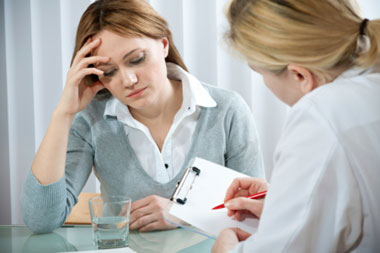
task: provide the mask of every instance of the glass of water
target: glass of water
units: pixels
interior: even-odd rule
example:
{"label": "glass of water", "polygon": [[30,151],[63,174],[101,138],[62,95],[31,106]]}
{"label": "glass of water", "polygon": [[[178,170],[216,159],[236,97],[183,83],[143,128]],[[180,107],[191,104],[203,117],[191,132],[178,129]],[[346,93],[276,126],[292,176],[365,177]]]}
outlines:
{"label": "glass of water", "polygon": [[123,196],[98,196],[89,199],[89,206],[93,231],[94,240],[99,249],[115,248],[119,248],[128,246],[129,224],[129,219],[131,204],[131,199]]}

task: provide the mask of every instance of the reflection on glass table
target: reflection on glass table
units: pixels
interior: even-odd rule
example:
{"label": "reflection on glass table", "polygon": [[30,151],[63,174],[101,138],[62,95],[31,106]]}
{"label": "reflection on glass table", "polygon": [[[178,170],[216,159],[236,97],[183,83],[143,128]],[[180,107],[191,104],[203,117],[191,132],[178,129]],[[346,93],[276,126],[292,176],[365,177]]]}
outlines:
{"label": "reflection on glass table", "polygon": [[[0,226],[0,252],[60,252],[75,251],[96,250],[93,240],[93,234],[91,226],[64,226],[56,230],[52,233],[44,234],[33,234],[26,226],[20,225],[21,226],[14,225],[12,226]],[[130,248],[137,252],[179,252],[184,253],[197,252],[210,252],[212,245],[214,241],[203,236],[180,228],[172,230],[145,233],[131,232],[129,236],[129,244]]]}

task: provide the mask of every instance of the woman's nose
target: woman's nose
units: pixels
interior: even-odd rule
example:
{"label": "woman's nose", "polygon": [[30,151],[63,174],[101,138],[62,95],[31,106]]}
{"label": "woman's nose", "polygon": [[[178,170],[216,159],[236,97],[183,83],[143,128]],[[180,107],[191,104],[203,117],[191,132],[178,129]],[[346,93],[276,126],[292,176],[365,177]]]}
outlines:
{"label": "woman's nose", "polygon": [[130,87],[137,83],[137,77],[135,73],[130,71],[124,71],[124,73],[122,77],[123,79],[122,81],[124,86],[126,87]]}

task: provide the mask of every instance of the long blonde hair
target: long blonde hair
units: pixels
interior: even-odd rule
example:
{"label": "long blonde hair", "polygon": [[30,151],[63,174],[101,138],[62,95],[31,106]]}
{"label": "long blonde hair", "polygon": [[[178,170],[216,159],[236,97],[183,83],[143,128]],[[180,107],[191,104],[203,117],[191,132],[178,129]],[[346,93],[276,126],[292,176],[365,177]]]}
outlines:
{"label": "long blonde hair", "polygon": [[360,36],[360,30],[363,20],[359,14],[358,6],[355,0],[232,0],[229,5],[226,14],[231,29],[226,33],[227,40],[242,54],[246,57],[249,63],[273,72],[278,73],[285,69],[289,63],[298,64],[307,68],[321,77],[332,80],[331,71],[340,68],[346,69],[352,67],[368,68],[378,66],[380,61],[380,20],[372,20],[367,23],[364,31],[370,42],[370,48],[365,52],[358,52],[357,43]]}
{"label": "long blonde hair", "polygon": [[101,31],[106,29],[123,36],[132,37],[148,37],[154,39],[160,39],[166,36],[169,42],[169,53],[165,60],[168,62],[172,62],[187,70],[187,69],[173,41],[171,32],[166,21],[144,0],[97,0],[89,6],[82,16],[77,29],[75,45],[71,62],[71,64],[76,54],[88,39]]}

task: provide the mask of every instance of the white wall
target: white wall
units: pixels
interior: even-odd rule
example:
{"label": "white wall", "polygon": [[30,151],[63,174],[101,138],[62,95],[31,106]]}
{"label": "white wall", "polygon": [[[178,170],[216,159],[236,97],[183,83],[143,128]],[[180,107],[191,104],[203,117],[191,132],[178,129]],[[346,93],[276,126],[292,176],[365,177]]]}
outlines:
{"label": "white wall", "polygon": [[1,203],[10,206],[12,211],[12,223],[20,223],[19,198],[21,191],[21,187],[25,179],[26,171],[29,167],[33,158],[35,145],[35,126],[33,104],[34,106],[32,79],[33,81],[32,56],[30,16],[30,5],[29,1],[5,1],[5,11],[6,71],[7,99],[8,120],[9,166],[10,181],[11,185],[10,190],[11,203]]}
{"label": "white wall", "polygon": [[[63,0],[59,1],[35,0],[19,0],[15,1],[7,0],[1,3],[1,26],[2,32],[1,41],[5,40],[5,44],[1,44],[0,50],[1,60],[1,83],[2,87],[1,100],[1,151],[1,158],[0,162],[1,168],[1,200],[2,206],[0,210],[1,224],[22,224],[20,209],[20,198],[22,186],[33,159],[35,153],[43,137],[48,125],[51,114],[58,102],[61,93],[72,52],[76,26],[81,14],[91,1]],[[96,191],[96,184],[93,175],[85,190]],[[61,36],[66,36],[63,41]]]}
{"label": "white wall", "polygon": [[[8,224],[11,219],[11,199],[10,192],[11,186],[10,181],[9,160],[9,156],[8,129],[8,106],[7,93],[6,70],[5,47],[5,36],[1,36],[0,39],[0,107],[0,173],[0,200],[2,204],[0,210],[0,224]],[[5,34],[4,2],[0,0],[0,34]]]}

